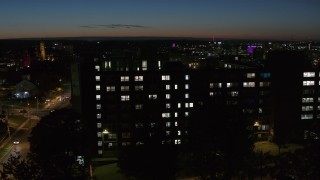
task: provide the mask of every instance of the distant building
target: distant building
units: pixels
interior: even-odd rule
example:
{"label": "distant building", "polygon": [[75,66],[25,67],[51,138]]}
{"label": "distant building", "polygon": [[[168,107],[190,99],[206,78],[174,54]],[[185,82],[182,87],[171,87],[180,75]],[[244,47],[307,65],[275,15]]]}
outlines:
{"label": "distant building", "polygon": [[24,99],[29,98],[34,96],[38,93],[38,89],[37,88],[34,84],[29,81],[25,80],[22,81],[16,85],[16,88],[14,92],[13,93],[14,96],[18,99]]}
{"label": "distant building", "polygon": [[45,43],[44,42],[40,42],[40,58],[42,61],[46,60],[46,56]]}
{"label": "distant building", "polygon": [[27,52],[29,51],[25,51],[23,57],[23,67],[25,68],[30,67],[31,62],[29,53]]}
{"label": "distant building", "polygon": [[[296,141],[304,139],[304,133],[308,133],[308,122],[320,119],[320,96],[318,99],[318,92],[320,80],[319,70],[306,70],[300,62],[305,59],[298,52],[294,61],[300,63],[299,68],[291,69],[292,65],[280,66],[276,69],[269,67],[264,68],[230,69],[194,69],[186,67],[176,62],[161,63],[161,68],[154,63],[136,60],[134,64],[129,60],[121,66],[122,61],[114,61],[110,59],[94,59],[94,61],[82,63],[75,63],[72,68],[72,105],[86,119],[88,124],[94,131],[96,151],[99,156],[103,156],[106,151],[134,145],[141,145],[156,135],[161,143],[181,144],[188,133],[186,127],[188,121],[195,109],[207,101],[213,102],[217,105],[225,105],[231,109],[240,107],[250,125],[248,128],[253,128],[257,139],[272,140],[273,134],[276,141]],[[291,57],[289,53],[270,55],[272,59]],[[273,59],[272,67],[276,65]]]}

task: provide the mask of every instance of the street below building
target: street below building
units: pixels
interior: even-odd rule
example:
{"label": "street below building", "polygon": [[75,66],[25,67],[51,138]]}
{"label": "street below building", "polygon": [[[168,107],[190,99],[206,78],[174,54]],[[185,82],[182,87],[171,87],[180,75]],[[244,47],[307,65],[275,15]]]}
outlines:
{"label": "street below building", "polygon": [[[69,98],[70,96],[70,92],[68,92],[54,98],[47,104],[43,108],[35,107],[26,107],[20,106],[8,105],[8,107],[12,107],[7,111],[9,111],[11,119],[17,117],[23,117],[22,120],[12,119],[14,120],[9,120],[9,135],[4,139],[0,143],[0,164],[7,162],[11,155],[16,155],[16,153],[20,153],[22,158],[26,158],[30,150],[30,144],[28,140],[33,127],[40,121],[42,117],[46,116],[57,109],[64,108],[70,106]],[[2,170],[3,166],[0,166],[0,170]],[[15,131],[11,132],[13,128]]]}

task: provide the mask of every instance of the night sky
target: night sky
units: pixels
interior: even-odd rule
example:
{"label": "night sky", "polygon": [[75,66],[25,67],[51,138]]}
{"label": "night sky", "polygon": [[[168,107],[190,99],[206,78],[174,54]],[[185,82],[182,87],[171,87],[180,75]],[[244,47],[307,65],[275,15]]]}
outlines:
{"label": "night sky", "polygon": [[212,38],[210,37],[221,38],[287,40],[320,40],[320,0],[156,0],[116,0],[112,1],[106,0],[1,0],[0,5],[0,38],[4,39],[8,38],[57,37],[105,36],[111,37],[136,36],[179,37]]}

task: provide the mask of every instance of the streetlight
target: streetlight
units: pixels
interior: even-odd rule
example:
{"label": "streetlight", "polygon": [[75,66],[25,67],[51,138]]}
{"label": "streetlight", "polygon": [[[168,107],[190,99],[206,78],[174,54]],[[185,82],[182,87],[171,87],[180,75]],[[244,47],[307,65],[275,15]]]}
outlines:
{"label": "streetlight", "polygon": [[255,121],[254,126],[253,124],[254,128],[254,133],[257,139],[261,139],[259,137],[259,129],[260,125],[259,121]]}
{"label": "streetlight", "polygon": [[104,129],[103,134],[109,134],[109,131],[106,129]]}

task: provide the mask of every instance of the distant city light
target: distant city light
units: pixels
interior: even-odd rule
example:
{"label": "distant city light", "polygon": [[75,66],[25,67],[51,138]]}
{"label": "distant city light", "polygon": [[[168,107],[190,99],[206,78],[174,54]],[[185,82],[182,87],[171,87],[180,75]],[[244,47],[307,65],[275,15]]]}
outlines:
{"label": "distant city light", "polygon": [[257,46],[248,46],[247,48],[247,52],[250,54],[252,54],[254,51],[255,48],[256,50]]}

